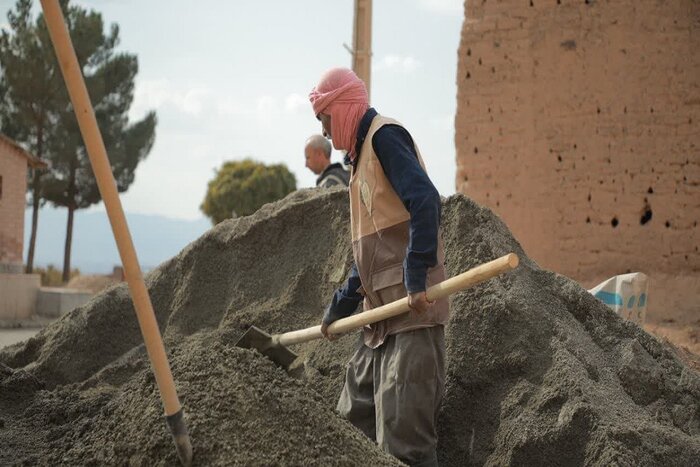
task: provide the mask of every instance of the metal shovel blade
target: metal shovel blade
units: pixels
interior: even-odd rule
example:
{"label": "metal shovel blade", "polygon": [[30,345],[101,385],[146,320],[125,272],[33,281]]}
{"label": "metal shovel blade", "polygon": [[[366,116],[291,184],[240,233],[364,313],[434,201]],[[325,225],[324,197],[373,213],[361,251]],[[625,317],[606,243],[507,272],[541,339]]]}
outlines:
{"label": "metal shovel blade", "polygon": [[251,326],[236,343],[235,345],[242,348],[254,349],[258,351],[269,358],[284,369],[288,369],[298,356],[286,347],[278,343],[276,343],[272,336],[259,328]]}

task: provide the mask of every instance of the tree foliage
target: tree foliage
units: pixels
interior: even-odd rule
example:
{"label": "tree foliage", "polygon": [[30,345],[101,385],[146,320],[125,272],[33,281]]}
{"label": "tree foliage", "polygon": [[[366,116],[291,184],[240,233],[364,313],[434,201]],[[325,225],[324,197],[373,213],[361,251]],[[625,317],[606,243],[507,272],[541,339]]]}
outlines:
{"label": "tree foliage", "polygon": [[[7,109],[0,113],[0,125],[16,139],[38,149],[39,155],[49,160],[52,169],[39,181],[35,176],[35,185],[40,196],[55,206],[67,207],[68,213],[64,262],[64,280],[69,278],[73,217],[73,212],[99,202],[101,198],[91,166],[42,15],[33,21],[30,0],[18,0],[14,11],[9,12],[10,31],[4,31],[0,40],[0,63],[3,69],[0,89],[6,89],[2,104]],[[62,0],[61,5],[107,151],[118,191],[125,192],[133,181],[136,167],[149,153],[155,138],[156,115],[152,111],[138,122],[130,123],[127,115],[133,100],[134,80],[138,70],[136,55],[116,51],[119,41],[119,27],[113,23],[107,33],[100,13]]]}
{"label": "tree foliage", "polygon": [[[138,122],[129,124],[127,114],[133,100],[134,80],[138,70],[137,57],[132,54],[114,52],[119,42],[119,28],[113,24],[108,35],[103,32],[104,27],[101,15],[94,11],[87,11],[78,6],[68,6],[66,18],[71,31],[77,55],[94,108],[96,117],[109,157],[119,192],[125,191],[134,180],[134,172],[139,162],[150,152],[155,136],[156,116],[152,111]],[[77,209],[85,208],[101,200],[96,182],[72,107],[68,104],[60,114],[57,124],[62,137],[53,141],[50,147],[53,157],[53,169],[45,181],[42,195],[54,205]]]}
{"label": "tree foliage", "polygon": [[250,159],[239,161],[233,161],[225,162],[208,185],[208,189],[204,200],[200,208],[215,224],[229,218],[248,215],[253,213],[265,204],[282,198],[296,189],[296,179],[284,164],[272,165],[268,166]]}
{"label": "tree foliage", "polygon": [[[48,141],[56,137],[55,126],[61,105],[65,105],[65,94],[62,83],[57,75],[57,64],[44,22],[33,18],[31,0],[18,0],[14,10],[9,11],[7,15],[9,27],[0,33],[0,131],[19,142],[38,158],[47,158],[46,147]],[[33,170],[28,187],[31,194],[32,214],[32,222],[27,263],[27,271],[32,273],[34,252],[38,223],[39,208],[42,203],[41,190],[42,170]]]}
{"label": "tree foliage", "polygon": [[25,143],[28,149],[35,154],[42,151],[42,143],[49,137],[49,133],[56,121],[56,112],[63,103],[61,99],[65,94],[62,83],[57,75],[57,64],[47,30],[42,19],[35,19],[32,14],[32,0],[18,0],[14,10],[7,13],[9,29],[4,29],[0,35],[0,103],[0,130],[15,140]]}

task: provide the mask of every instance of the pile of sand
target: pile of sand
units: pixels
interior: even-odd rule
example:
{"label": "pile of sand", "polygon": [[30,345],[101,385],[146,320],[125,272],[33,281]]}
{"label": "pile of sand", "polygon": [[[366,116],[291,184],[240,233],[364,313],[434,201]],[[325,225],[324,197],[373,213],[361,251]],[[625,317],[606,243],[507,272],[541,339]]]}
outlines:
{"label": "pile of sand", "polygon": [[[448,270],[452,275],[514,250],[522,257],[519,270],[455,296],[447,332],[448,380],[440,422],[439,457],[442,465],[564,464],[691,465],[700,457],[700,376],[677,359],[671,350],[632,324],[625,323],[573,281],[538,268],[523,252],[503,223],[494,214],[463,197],[454,195],[443,204],[443,226]],[[306,363],[304,375],[296,380],[258,354],[231,345],[252,324],[276,332],[317,324],[332,290],[343,281],[351,257],[346,193],[339,191],[299,191],[251,216],[220,224],[149,275],[147,281],[188,420],[197,461],[203,464],[300,464],[387,465],[397,462],[379,451],[332,411],[343,383],[344,366],[358,341],[350,335],[335,343],[317,341],[295,347]],[[104,292],[26,342],[0,351],[0,436],[0,463],[93,464],[125,462],[138,465],[173,464],[175,456],[125,285],[119,285]]]}
{"label": "pile of sand", "polygon": [[81,274],[73,277],[70,280],[65,286],[65,288],[70,289],[86,290],[94,294],[98,293],[112,285],[122,282],[110,275],[85,275]]}

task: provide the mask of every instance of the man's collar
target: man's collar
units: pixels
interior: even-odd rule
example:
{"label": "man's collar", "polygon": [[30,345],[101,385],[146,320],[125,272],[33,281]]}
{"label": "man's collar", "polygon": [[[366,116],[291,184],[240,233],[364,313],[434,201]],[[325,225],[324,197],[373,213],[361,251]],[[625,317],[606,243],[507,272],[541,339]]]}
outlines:
{"label": "man's collar", "polygon": [[327,174],[330,171],[336,167],[343,167],[338,163],[329,163],[326,167],[317,178],[316,182],[318,186],[318,184]]}
{"label": "man's collar", "polygon": [[373,120],[378,114],[378,113],[374,108],[370,107],[366,112],[362,118],[358,127],[357,137],[355,150],[356,158],[359,157],[362,147],[370,127]]}

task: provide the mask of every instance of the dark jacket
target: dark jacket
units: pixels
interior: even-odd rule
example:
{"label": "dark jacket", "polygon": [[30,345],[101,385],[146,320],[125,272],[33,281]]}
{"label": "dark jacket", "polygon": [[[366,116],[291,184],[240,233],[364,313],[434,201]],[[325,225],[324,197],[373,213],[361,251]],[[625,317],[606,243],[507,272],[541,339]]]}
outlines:
{"label": "dark jacket", "polygon": [[317,187],[329,188],[335,186],[341,185],[347,187],[349,182],[350,174],[340,163],[333,163],[326,167],[326,168],[317,179],[316,184]]}

